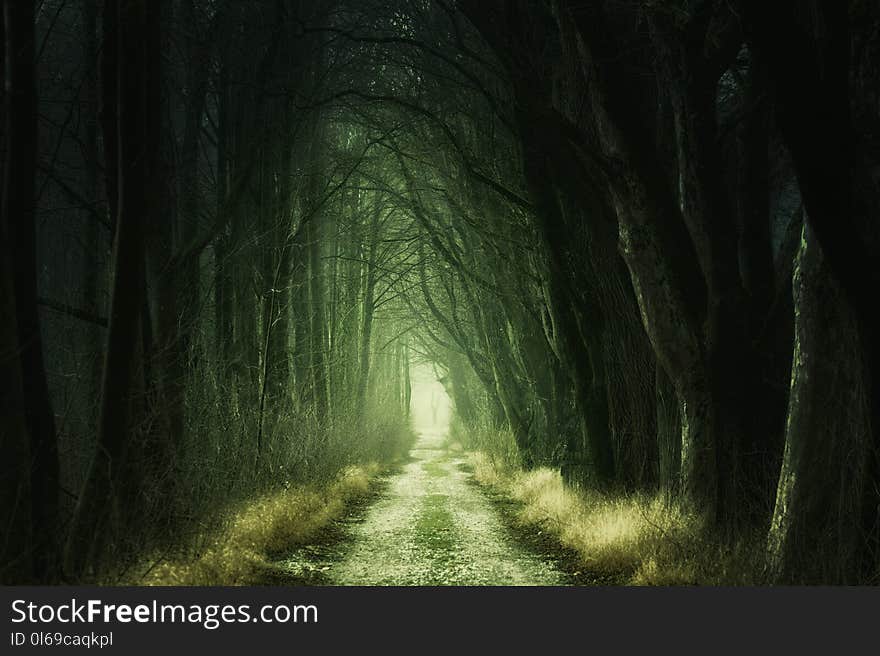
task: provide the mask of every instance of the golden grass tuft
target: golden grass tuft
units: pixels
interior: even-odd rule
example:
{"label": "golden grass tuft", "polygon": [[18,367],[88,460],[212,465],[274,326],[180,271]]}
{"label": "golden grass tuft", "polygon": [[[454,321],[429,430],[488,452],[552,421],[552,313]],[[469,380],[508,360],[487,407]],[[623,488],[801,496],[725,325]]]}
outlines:
{"label": "golden grass tuft", "polygon": [[270,556],[286,549],[312,541],[332,520],[340,516],[348,504],[369,492],[372,479],[380,470],[377,464],[346,467],[329,485],[292,487],[259,497],[231,508],[223,529],[207,540],[207,545],[197,553],[175,558],[155,557],[146,560],[153,563],[142,576],[123,582],[135,585],[244,585],[259,583],[271,570]]}
{"label": "golden grass tuft", "polygon": [[470,456],[476,482],[491,487],[521,503],[516,520],[523,525],[538,527],[550,533],[563,545],[577,552],[588,570],[598,574],[616,576],[629,585],[695,585],[739,584],[751,582],[750,559],[754,552],[745,547],[736,550],[722,551],[707,538],[701,519],[658,495],[603,495],[596,492],[574,490],[564,483],[559,471],[544,467],[529,471],[502,465],[485,454],[478,452]]}

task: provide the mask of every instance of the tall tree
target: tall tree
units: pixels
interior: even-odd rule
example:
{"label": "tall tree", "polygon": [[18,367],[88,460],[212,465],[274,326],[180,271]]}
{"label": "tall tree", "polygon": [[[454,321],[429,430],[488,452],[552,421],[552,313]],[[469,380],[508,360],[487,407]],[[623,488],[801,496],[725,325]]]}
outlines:
{"label": "tall tree", "polygon": [[112,505],[127,481],[123,480],[126,451],[133,437],[132,411],[136,404],[133,394],[136,387],[137,363],[144,305],[144,226],[152,217],[151,209],[160,190],[156,188],[158,173],[158,143],[154,122],[158,115],[159,99],[153,86],[160,54],[158,6],[145,0],[134,0],[119,7],[114,23],[106,23],[104,29],[118,38],[116,117],[119,142],[118,213],[114,244],[112,292],[96,449],[87,480],[79,499],[68,542],[65,566],[68,574],[76,578],[89,576],[88,567],[102,556],[109,537],[108,522]]}
{"label": "tall tree", "polygon": [[56,575],[58,547],[59,471],[55,420],[46,379],[40,321],[37,305],[36,219],[34,201],[38,142],[35,70],[34,2],[8,0],[4,5],[6,82],[6,161],[4,165],[3,222],[11,246],[24,416],[30,442],[29,457],[25,466],[30,469],[30,495],[34,561],[34,577],[40,581]]}

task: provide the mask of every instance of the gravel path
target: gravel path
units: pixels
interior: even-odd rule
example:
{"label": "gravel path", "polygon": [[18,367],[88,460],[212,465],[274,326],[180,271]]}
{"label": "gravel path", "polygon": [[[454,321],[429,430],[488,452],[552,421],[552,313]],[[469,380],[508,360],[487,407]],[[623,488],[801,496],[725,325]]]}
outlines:
{"label": "gravel path", "polygon": [[368,511],[363,522],[352,526],[354,542],[341,561],[326,565],[325,573],[328,583],[338,585],[559,585],[565,583],[565,576],[553,563],[525,550],[511,539],[496,510],[478,488],[467,482],[468,476],[459,466],[464,462],[449,455],[443,447],[443,433],[427,432],[421,434],[411,453],[412,461],[398,474],[391,479],[385,493]]}

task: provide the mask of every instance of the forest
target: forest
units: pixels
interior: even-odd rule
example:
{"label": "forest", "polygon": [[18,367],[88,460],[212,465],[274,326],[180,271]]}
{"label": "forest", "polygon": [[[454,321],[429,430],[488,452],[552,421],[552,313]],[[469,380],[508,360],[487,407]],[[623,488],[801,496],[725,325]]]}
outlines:
{"label": "forest", "polygon": [[[637,519],[679,551],[712,554],[709,577],[667,575],[676,563],[647,553],[656,583],[877,584],[880,580],[880,158],[880,2],[867,0],[3,0],[0,141],[0,583],[126,582],[150,553],[149,571],[170,554],[205,553],[207,536],[234,524],[253,537],[272,523],[272,551],[282,551],[300,528],[280,527],[291,491],[371,486],[350,481],[405,464],[420,430],[413,419],[419,377],[450,400],[451,427],[444,443],[478,455],[477,469],[553,477],[572,504],[592,499],[615,527],[641,502],[655,514]],[[442,526],[459,512],[453,498],[419,518],[419,550],[450,554],[456,548]],[[342,512],[340,502],[316,495],[297,522]],[[424,482],[460,469],[425,463]],[[684,533],[655,525],[687,518]],[[230,516],[259,502],[262,514]]]}

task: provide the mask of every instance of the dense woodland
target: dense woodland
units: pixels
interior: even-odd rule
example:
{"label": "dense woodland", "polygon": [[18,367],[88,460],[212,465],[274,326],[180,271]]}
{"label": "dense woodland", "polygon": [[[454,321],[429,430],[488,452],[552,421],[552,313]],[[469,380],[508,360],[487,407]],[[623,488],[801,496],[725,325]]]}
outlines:
{"label": "dense woodland", "polygon": [[748,533],[762,535],[766,581],[876,584],[880,578],[880,400],[877,337],[880,326],[880,4],[872,0],[141,0],[4,0],[2,20],[2,230],[0,267],[0,493],[3,582],[91,581],[105,567],[193,529],[223,503],[296,481],[321,479],[350,462],[387,460],[406,448],[411,365],[429,362],[448,391],[462,427],[510,431],[522,466],[557,466],[570,484],[607,493],[659,493],[705,518],[705,530],[725,545]]}

